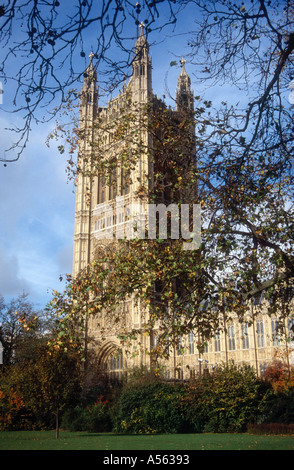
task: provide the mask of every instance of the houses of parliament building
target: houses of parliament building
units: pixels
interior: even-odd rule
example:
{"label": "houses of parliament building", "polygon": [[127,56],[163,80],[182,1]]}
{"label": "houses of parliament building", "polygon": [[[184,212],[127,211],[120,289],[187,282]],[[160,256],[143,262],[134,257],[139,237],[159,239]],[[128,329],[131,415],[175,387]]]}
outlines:
{"label": "houses of parliament building", "polygon": [[[280,337],[277,328],[278,320],[263,313],[262,302],[254,301],[248,314],[248,322],[240,323],[238,319],[231,320],[207,342],[201,352],[197,348],[196,334],[192,332],[180,338],[181,346],[175,348],[164,368],[166,378],[187,379],[200,372],[209,371],[218,365],[232,360],[236,364],[249,364],[255,368],[258,375],[262,374],[268,364],[272,362],[277,353],[284,355],[289,365],[294,363],[292,350],[294,346],[290,338],[287,342]],[[116,187],[101,175],[91,178],[82,172],[77,179],[76,196],[73,267],[73,278],[94,260],[96,243],[103,243],[104,230],[96,208],[103,207],[113,209],[120,195],[128,204],[136,202],[139,187],[150,172],[151,167],[146,152],[142,154],[132,169],[130,182],[127,186],[123,184],[123,168],[116,168]],[[118,110],[127,99],[132,103],[146,104],[153,97],[152,82],[152,64],[149,52],[149,46],[142,26],[135,45],[132,75],[116,98],[112,98],[106,107],[99,106],[98,93],[97,74],[92,62],[94,56],[90,53],[90,63],[85,73],[81,92],[80,111],[80,129],[85,133],[79,148],[79,164],[82,168],[89,165],[89,156],[93,150],[91,143],[95,140],[95,133],[100,132],[95,124],[102,118],[109,122],[117,116]],[[119,379],[125,371],[135,366],[150,367],[150,355],[141,352],[133,358],[128,357],[118,339],[116,330],[110,319],[105,319],[103,336],[95,318],[90,318],[88,326],[90,335],[93,339],[93,344],[97,351],[98,368],[110,378]],[[177,109],[184,104],[192,110],[194,101],[190,78],[185,69],[184,59],[181,63],[182,68],[178,78],[175,102]],[[125,307],[124,322],[132,329],[139,328],[144,314],[140,309],[140,304],[130,298]],[[152,348],[152,337],[145,336],[142,340],[147,350]],[[99,136],[100,141],[104,140],[106,153],[111,133]],[[147,130],[141,130],[141,137],[147,145],[149,137]],[[284,323],[290,336],[291,318]],[[120,220],[117,215],[115,229],[119,229]],[[109,226],[113,230],[112,221]]]}

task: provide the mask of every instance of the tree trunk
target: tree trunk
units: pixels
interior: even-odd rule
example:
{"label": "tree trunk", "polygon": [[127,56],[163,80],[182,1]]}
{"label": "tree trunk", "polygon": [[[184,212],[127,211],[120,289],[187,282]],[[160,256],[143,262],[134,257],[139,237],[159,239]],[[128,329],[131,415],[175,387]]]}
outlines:
{"label": "tree trunk", "polygon": [[56,439],[60,438],[59,437],[59,411],[58,408],[55,414],[56,418]]}

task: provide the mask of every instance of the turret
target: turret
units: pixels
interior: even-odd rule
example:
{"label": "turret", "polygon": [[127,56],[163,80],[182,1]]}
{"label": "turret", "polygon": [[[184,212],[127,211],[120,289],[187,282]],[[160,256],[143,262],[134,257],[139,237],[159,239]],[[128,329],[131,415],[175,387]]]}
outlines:
{"label": "turret", "polygon": [[93,52],[89,55],[90,61],[89,65],[84,73],[84,82],[81,91],[81,103],[80,107],[81,117],[82,118],[90,119],[91,121],[95,119],[97,110],[98,98],[97,73],[92,63],[94,56]]}
{"label": "turret", "polygon": [[92,62],[94,55],[92,52],[89,57],[90,63],[84,74],[84,80],[81,91],[80,106],[79,140],[78,163],[78,170],[76,192],[75,225],[74,243],[73,274],[74,278],[90,261],[91,257],[91,199],[89,195],[92,191],[92,179],[86,175],[87,171],[91,170],[91,155],[93,151],[94,131],[95,120],[97,115],[98,99],[97,74]]}
{"label": "turret", "polygon": [[192,112],[194,108],[194,102],[193,93],[191,89],[191,80],[188,74],[185,69],[185,60],[183,57],[180,62],[182,67],[181,73],[178,78],[177,84],[176,103],[178,112],[182,108],[190,109]]}
{"label": "turret", "polygon": [[151,59],[149,55],[149,45],[143,31],[144,26],[141,22],[140,29],[140,34],[136,42],[135,47],[135,54],[133,62],[133,83],[134,101],[141,103],[146,103],[148,99],[152,93],[152,78],[151,69],[152,71]]}

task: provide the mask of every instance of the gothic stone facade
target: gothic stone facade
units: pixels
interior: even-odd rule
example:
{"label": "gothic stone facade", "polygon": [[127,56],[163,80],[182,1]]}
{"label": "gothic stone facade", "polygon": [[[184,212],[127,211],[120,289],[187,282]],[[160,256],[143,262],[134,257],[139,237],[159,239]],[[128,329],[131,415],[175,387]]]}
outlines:
{"label": "gothic stone facade", "polygon": [[[212,369],[217,365],[232,360],[237,364],[247,363],[255,367],[258,374],[262,374],[267,364],[271,362],[277,352],[286,352],[287,361],[292,362],[291,343],[282,341],[276,331],[277,320],[264,314],[262,305],[252,305],[252,311],[248,312],[248,322],[240,324],[237,319],[226,324],[221,332],[216,332],[214,338],[207,342],[201,352],[197,348],[198,338],[192,333],[180,339],[180,344],[173,352],[169,362],[165,362],[165,373],[167,378],[188,378],[199,372]],[[143,151],[132,174],[131,183],[127,188],[123,183],[123,169],[116,168],[116,186],[106,184],[103,175],[92,180],[85,176],[80,176],[77,183],[76,198],[73,267],[73,276],[75,276],[93,259],[97,243],[104,243],[103,237],[93,236],[99,222],[95,216],[95,209],[98,203],[114,208],[116,196],[123,196],[127,205],[136,202],[138,188],[152,171],[152,166]],[[84,170],[89,164],[92,148],[91,144],[95,139],[95,122],[102,117],[110,122],[117,114],[117,110],[124,104],[127,96],[133,103],[146,104],[153,97],[152,84],[152,68],[148,44],[141,27],[141,33],[136,42],[132,76],[119,95],[110,101],[107,107],[99,107],[98,98],[97,75],[92,63],[93,55],[90,55],[90,64],[86,71],[81,93],[80,120],[80,128],[85,134],[79,149],[79,163]],[[150,357],[142,352],[133,359],[128,358],[124,353],[116,355],[117,348],[121,347],[117,337],[117,331],[110,319],[106,318],[99,322],[94,318],[90,318],[88,328],[98,352],[99,367],[111,378],[119,378],[125,370],[133,366],[150,366]],[[193,108],[193,97],[190,78],[187,74],[183,60],[181,72],[178,79],[176,103],[178,107],[184,105]],[[122,323],[132,328],[139,328],[145,314],[131,298],[124,305],[121,312]],[[153,347],[153,339],[145,336],[140,339],[146,349]],[[148,146],[148,133],[140,128],[141,138]],[[106,153],[111,135],[107,133],[104,137]]]}

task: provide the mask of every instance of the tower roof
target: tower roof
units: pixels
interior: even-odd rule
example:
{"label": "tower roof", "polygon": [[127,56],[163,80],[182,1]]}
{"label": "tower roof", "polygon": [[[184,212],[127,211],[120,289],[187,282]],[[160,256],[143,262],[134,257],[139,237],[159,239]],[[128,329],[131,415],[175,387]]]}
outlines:
{"label": "tower roof", "polygon": [[90,62],[87,68],[84,73],[84,82],[87,83],[94,81],[97,81],[97,73],[93,65],[93,61],[94,55],[92,51],[89,55],[90,61]]}
{"label": "tower roof", "polygon": [[147,48],[149,51],[149,45],[147,40],[144,34],[144,30],[145,26],[143,22],[141,22],[140,26],[139,24],[140,32],[140,33],[135,44],[135,50],[142,50],[142,48]]}
{"label": "tower roof", "polygon": [[186,85],[191,85],[191,81],[190,77],[186,71],[185,66],[186,61],[185,60],[183,57],[180,61],[180,63],[182,67],[180,74],[178,78],[178,82],[177,83],[179,88],[183,82],[186,82]]}
{"label": "tower roof", "polygon": [[183,57],[180,61],[182,68],[177,81],[177,93],[176,97],[177,109],[184,108],[182,107],[189,109],[193,109],[193,100],[194,102],[193,94],[191,88],[191,81],[190,77],[186,71],[185,66],[185,61]]}

